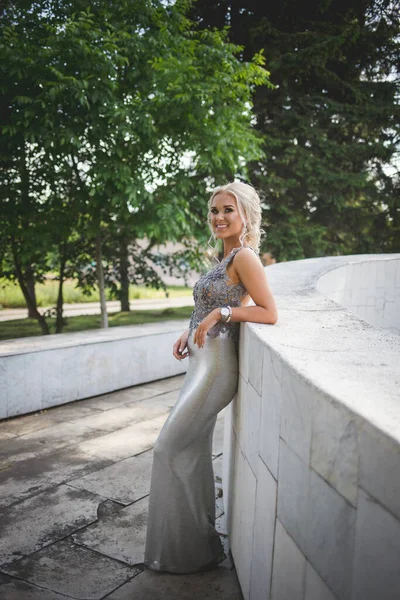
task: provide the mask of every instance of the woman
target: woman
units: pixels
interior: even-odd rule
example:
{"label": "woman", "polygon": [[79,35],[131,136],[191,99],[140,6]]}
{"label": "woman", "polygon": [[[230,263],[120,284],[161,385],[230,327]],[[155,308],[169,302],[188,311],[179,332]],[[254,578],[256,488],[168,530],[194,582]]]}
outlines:
{"label": "woman", "polygon": [[[189,364],[179,396],[160,433],[155,445],[152,471],[146,544],[144,564],[153,570],[180,573],[194,573],[215,567],[226,558],[220,538],[215,528],[215,488],[212,461],[212,441],[217,415],[234,397],[238,383],[238,358],[239,322],[277,323],[277,309],[258,252],[260,236],[261,211],[260,200],[254,188],[241,182],[233,182],[215,189],[210,198],[208,221],[213,238],[223,240],[223,258],[217,265],[198,280],[193,289],[195,304],[188,328],[173,345],[173,354],[179,361],[189,355]],[[251,296],[256,306],[244,307]]]}

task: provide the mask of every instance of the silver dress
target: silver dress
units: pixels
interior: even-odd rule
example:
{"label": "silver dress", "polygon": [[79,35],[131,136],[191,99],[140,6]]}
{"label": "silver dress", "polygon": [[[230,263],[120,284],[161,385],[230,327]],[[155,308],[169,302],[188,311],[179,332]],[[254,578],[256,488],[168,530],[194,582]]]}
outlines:
{"label": "silver dress", "polygon": [[155,444],[151,480],[144,565],[154,570],[181,573],[193,573],[213,568],[226,558],[220,538],[215,528],[215,487],[212,460],[212,441],[217,415],[233,398],[237,390],[238,380],[238,358],[239,322],[219,322],[209,329],[204,346],[200,348],[192,342],[194,331],[200,322],[215,308],[229,305],[233,307],[240,306],[247,293],[243,283],[231,284],[226,269],[241,247],[232,249],[231,253],[198,280],[193,288],[194,308],[189,322],[188,355],[188,368],[178,398],[163,427]]}

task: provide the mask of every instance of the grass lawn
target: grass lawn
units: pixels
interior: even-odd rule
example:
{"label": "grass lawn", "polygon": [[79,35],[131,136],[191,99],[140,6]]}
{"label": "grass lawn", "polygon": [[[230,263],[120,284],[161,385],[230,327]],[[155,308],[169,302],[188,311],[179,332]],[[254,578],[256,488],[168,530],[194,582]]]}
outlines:
{"label": "grass lawn", "polygon": [[[0,307],[5,308],[24,308],[26,305],[22,292],[18,284],[13,284],[0,277]],[[50,278],[43,284],[36,284],[35,288],[38,307],[52,306],[56,304],[58,292],[58,282]],[[69,279],[64,282],[63,291],[64,303],[98,302],[100,297],[97,289],[90,296],[84,295],[80,289],[76,287],[76,280]],[[131,284],[129,290],[129,296],[130,300],[139,299],[153,299],[166,298],[165,292],[162,289],[158,290],[141,285],[135,285]],[[167,290],[170,298],[182,296],[192,295],[192,288],[183,286],[168,286]],[[109,290],[106,290],[106,300],[116,300],[110,297]]]}
{"label": "grass lawn", "polygon": [[[193,309],[192,305],[185,307],[170,307],[160,310],[138,310],[127,312],[122,312],[112,313],[108,315],[110,327],[139,324],[177,319],[189,319]],[[0,322],[0,340],[43,335],[36,319],[24,318],[22,319]],[[100,328],[100,315],[79,315],[81,316],[65,317],[66,323],[62,333],[87,330]],[[55,327],[55,319],[47,319],[52,333],[54,333]]]}

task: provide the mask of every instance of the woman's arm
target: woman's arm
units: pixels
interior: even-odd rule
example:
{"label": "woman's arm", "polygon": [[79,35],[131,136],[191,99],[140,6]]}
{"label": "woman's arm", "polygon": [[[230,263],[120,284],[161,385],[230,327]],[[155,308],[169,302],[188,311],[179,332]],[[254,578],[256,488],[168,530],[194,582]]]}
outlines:
{"label": "woman's arm", "polygon": [[[241,282],[245,287],[256,306],[242,307],[232,307],[232,312],[231,321],[236,322],[251,322],[271,324],[275,324],[278,319],[278,314],[276,304],[267,280],[266,273],[259,257],[255,254],[253,250],[244,248],[236,254],[234,261],[234,267],[237,275]],[[218,314],[220,309],[217,309]]]}
{"label": "woman's arm", "polygon": [[[278,317],[277,308],[267,280],[263,265],[252,249],[243,249],[236,254],[234,261],[235,270],[241,282],[256,305],[257,306],[250,306],[232,307],[231,322],[252,322],[270,324],[276,324]],[[195,331],[193,341],[200,348],[204,346],[206,338],[207,332],[214,324],[221,320],[220,308],[216,308],[209,313],[198,326]]]}

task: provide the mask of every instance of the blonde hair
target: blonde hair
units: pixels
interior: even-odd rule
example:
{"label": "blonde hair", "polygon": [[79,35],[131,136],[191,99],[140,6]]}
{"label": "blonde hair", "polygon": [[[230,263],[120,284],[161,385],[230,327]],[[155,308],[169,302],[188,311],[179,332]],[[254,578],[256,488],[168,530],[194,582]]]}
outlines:
{"label": "blonde hair", "polygon": [[211,212],[212,202],[214,198],[218,193],[223,192],[229,193],[236,198],[238,210],[240,216],[244,224],[243,230],[239,238],[242,247],[245,241],[258,253],[260,248],[260,238],[262,233],[266,233],[261,228],[261,220],[262,216],[261,205],[261,201],[255,188],[248,184],[239,181],[235,181],[222,186],[219,186],[214,189],[208,202],[208,208],[209,210],[207,220],[211,233],[208,244],[212,238],[217,241],[217,243],[213,249],[214,253],[217,249],[218,240],[214,233],[211,222]]}

